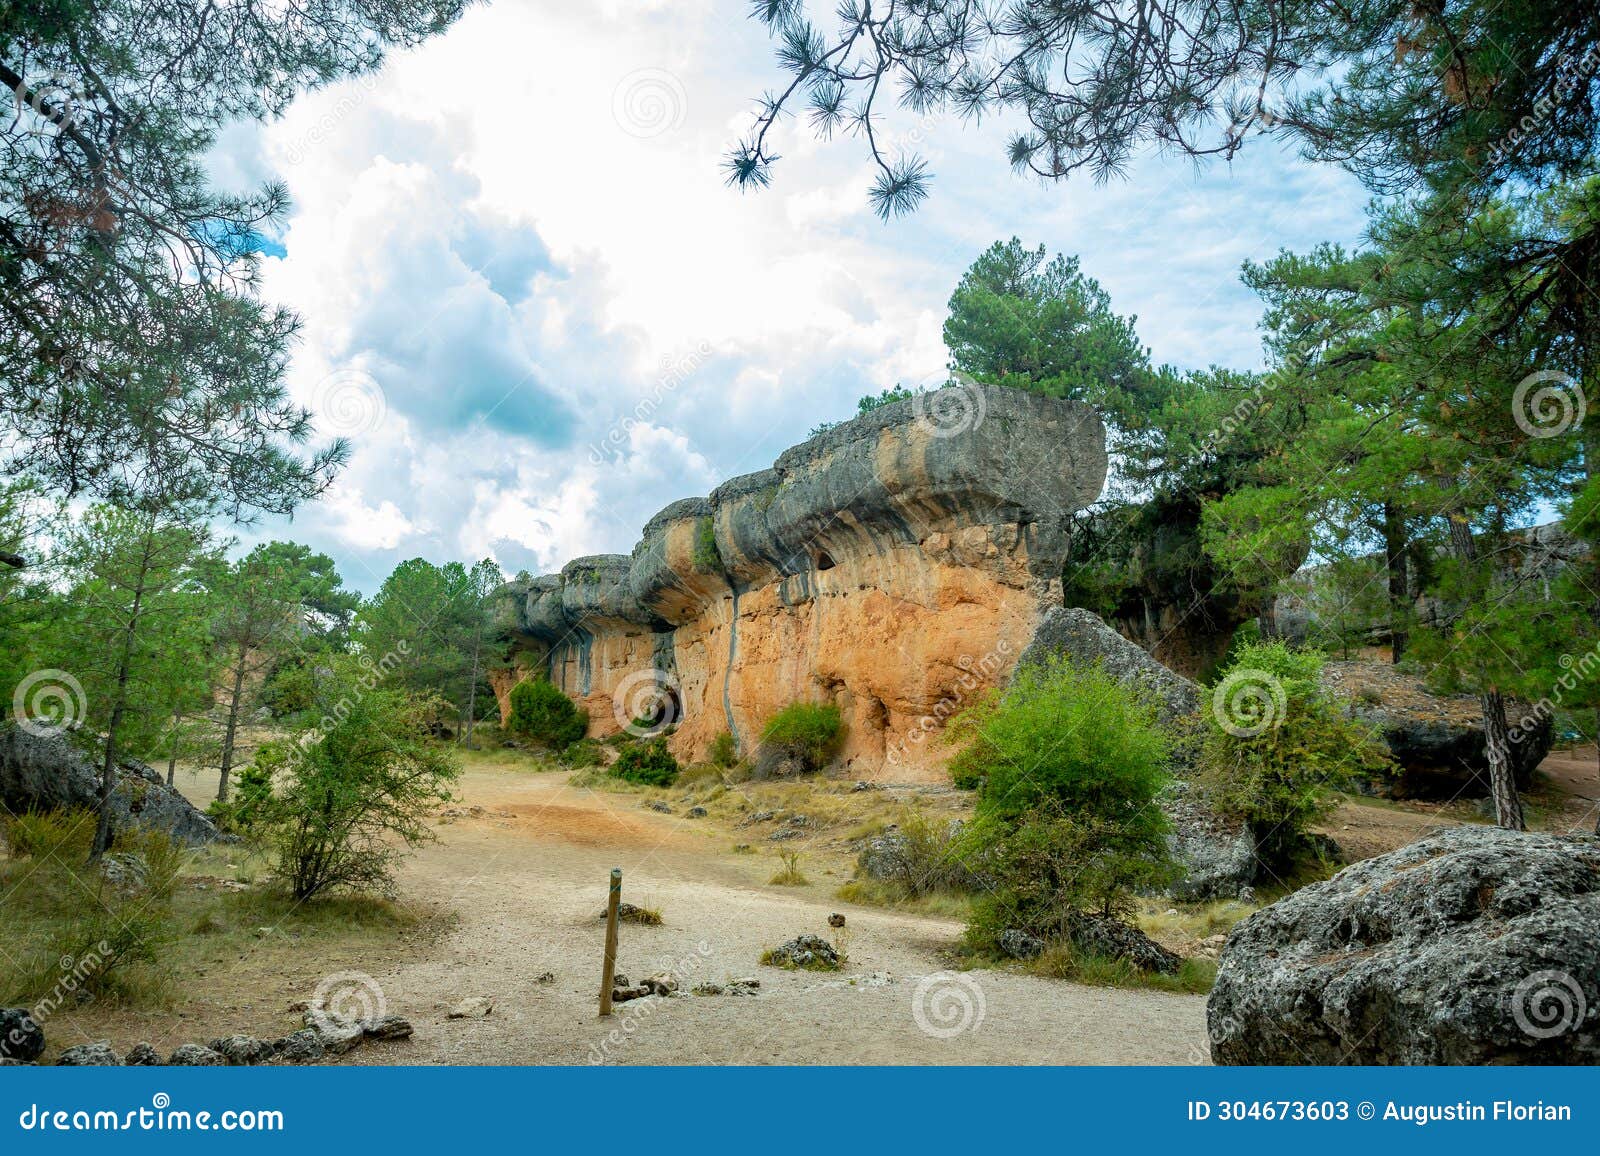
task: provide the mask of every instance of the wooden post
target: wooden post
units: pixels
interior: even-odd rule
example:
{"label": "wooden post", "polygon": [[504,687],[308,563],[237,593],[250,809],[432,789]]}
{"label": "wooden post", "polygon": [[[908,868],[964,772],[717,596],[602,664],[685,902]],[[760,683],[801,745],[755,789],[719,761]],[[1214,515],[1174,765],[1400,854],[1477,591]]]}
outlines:
{"label": "wooden post", "polygon": [[610,874],[609,893],[606,916],[606,931],[599,1011],[600,1017],[612,1014],[612,997],[617,949],[620,896],[622,872],[620,868],[613,868]]}

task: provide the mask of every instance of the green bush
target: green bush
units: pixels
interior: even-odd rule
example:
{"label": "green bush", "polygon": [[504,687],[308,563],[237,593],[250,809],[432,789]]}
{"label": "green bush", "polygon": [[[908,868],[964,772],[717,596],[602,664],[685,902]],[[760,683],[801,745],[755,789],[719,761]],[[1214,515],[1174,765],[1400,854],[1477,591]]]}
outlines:
{"label": "green bush", "polygon": [[731,732],[723,731],[717,735],[711,744],[708,753],[708,760],[715,765],[722,768],[728,768],[734,766],[738,760],[738,755],[736,742]]}
{"label": "green bush", "polygon": [[820,770],[833,758],[842,742],[843,730],[839,708],[833,704],[795,703],[781,710],[769,719],[762,731],[758,765],[766,774],[780,771],[806,773]]}
{"label": "green bush", "polygon": [[988,886],[974,906],[967,935],[976,946],[992,951],[1002,931],[1013,927],[1052,941],[1061,937],[1078,911],[1125,915],[1136,892],[1162,886],[1178,873],[1166,843],[1167,822],[1155,798],[1165,783],[1170,745],[1149,695],[1114,679],[1098,667],[1085,668],[1059,661],[1020,669],[1003,695],[990,697],[954,720],[952,736],[966,744],[953,762],[958,773],[981,784],[969,862],[978,862]]}
{"label": "green bush", "polygon": [[589,716],[547,679],[524,680],[512,688],[509,697],[510,710],[505,728],[528,740],[553,750],[562,750],[586,736]]}
{"label": "green bush", "polygon": [[435,837],[429,821],[440,804],[450,801],[460,769],[454,753],[431,739],[429,725],[438,701],[377,685],[353,694],[342,688],[359,685],[362,670],[351,660],[340,660],[342,665],[319,693],[328,700],[317,704],[325,729],[307,729],[292,739],[262,746],[269,764],[284,768],[263,822],[277,852],[277,871],[298,901],[338,890],[383,893],[393,890],[393,867],[403,852]]}
{"label": "green bush", "polygon": [[261,748],[252,762],[239,772],[233,797],[229,801],[215,800],[207,807],[207,814],[225,833],[249,835],[265,815],[271,803],[274,776],[284,763],[285,756],[281,748],[268,743]]}
{"label": "green bush", "polygon": [[635,744],[624,748],[610,768],[610,775],[641,785],[661,787],[672,786],[680,771],[680,766],[669,750],[664,739],[658,738],[645,743]]}
{"label": "green bush", "polygon": [[5,821],[5,833],[10,855],[13,859],[34,858],[42,860],[56,858],[65,863],[80,863],[87,858],[96,828],[96,815],[89,810],[32,811],[12,816]]}
{"label": "green bush", "polygon": [[983,783],[978,804],[979,814],[1012,821],[1048,802],[1071,814],[1080,814],[1141,831],[1158,841],[1164,829],[1159,808],[1150,804],[1164,784],[1171,743],[1158,721],[1156,704],[1142,691],[1119,682],[1098,667],[1080,667],[1061,661],[1019,669],[1005,694],[985,700],[953,720],[952,738],[965,744],[951,764],[958,775]]}
{"label": "green bush", "polygon": [[601,744],[596,739],[583,738],[569,745],[561,752],[560,761],[563,766],[574,769],[585,769],[601,765],[603,761]]}
{"label": "green bush", "polygon": [[1393,763],[1376,727],[1348,716],[1345,705],[1321,687],[1322,655],[1290,649],[1280,641],[1243,644],[1215,689],[1200,758],[1200,782],[1214,810],[1247,823],[1256,840],[1258,860],[1280,873],[1311,851],[1309,828],[1336,806],[1335,792],[1359,776],[1384,773]]}

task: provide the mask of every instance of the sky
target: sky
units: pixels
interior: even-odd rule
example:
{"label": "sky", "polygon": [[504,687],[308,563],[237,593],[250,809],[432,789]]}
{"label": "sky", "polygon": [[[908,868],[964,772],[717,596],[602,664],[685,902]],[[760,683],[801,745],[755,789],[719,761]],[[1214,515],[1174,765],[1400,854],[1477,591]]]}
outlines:
{"label": "sky", "polygon": [[400,560],[497,560],[506,571],[552,572],[577,555],[630,550],[647,518],[666,504],[765,466],[818,422],[851,416],[858,398],[890,386],[941,383],[947,358],[939,335],[949,296],[964,269],[993,241],[1012,237],[1080,257],[1161,364],[1260,368],[1259,302],[1238,280],[1242,261],[1361,236],[1366,198],[1352,178],[1257,140],[1231,164],[1198,168],[1184,157],[1141,157],[1124,180],[1046,184],[1013,175],[1004,158],[1005,124],[893,118],[889,139],[923,155],[934,175],[930,197],[916,213],[883,224],[867,200],[873,169],[858,139],[813,140],[802,119],[781,125],[771,188],[751,194],[726,187],[720,160],[750,125],[754,99],[781,80],[765,30],[724,0],[501,0],[472,10],[446,34],[390,60],[381,72],[300,97],[277,122],[228,129],[211,155],[213,181],[231,189],[282,179],[294,203],[264,262],[263,293],[304,318],[288,381],[292,395],[315,412],[322,435],[350,438],[352,461],[321,500],[241,532],[241,545],[278,536],[305,542],[334,556],[348,584],[370,594]]}

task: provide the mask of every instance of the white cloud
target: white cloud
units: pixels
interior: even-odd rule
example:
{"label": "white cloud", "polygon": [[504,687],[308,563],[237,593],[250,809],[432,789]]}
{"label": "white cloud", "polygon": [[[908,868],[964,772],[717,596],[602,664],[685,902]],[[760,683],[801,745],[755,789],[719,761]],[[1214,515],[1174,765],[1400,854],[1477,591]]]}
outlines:
{"label": "white cloud", "polygon": [[666,503],[765,465],[819,421],[847,416],[859,395],[936,378],[946,361],[939,334],[949,294],[964,267],[993,240],[1014,235],[1080,256],[1163,362],[1258,365],[1257,304],[1236,278],[1240,261],[1359,231],[1363,199],[1348,179],[1257,148],[1236,165],[1195,174],[1185,160],[1141,162],[1127,183],[1044,186],[1012,177],[1003,158],[1003,126],[898,120],[888,133],[923,150],[936,174],[930,201],[914,217],[881,224],[865,196],[872,175],[860,141],[817,142],[794,121],[780,128],[774,188],[746,195],[725,186],[720,160],[777,74],[764,30],[712,1],[580,4],[534,1],[473,8],[451,32],[391,61],[382,74],[305,96],[276,124],[225,133],[212,171],[233,186],[279,172],[296,202],[282,238],[288,257],[267,263],[266,295],[295,307],[306,321],[290,389],[321,409],[328,375],[360,367],[381,389],[381,418],[356,434],[353,463],[329,498],[262,532],[300,536],[338,556],[355,584],[369,590],[404,556],[469,560],[490,551],[509,568],[553,568],[576,553],[629,550],[646,518]]}

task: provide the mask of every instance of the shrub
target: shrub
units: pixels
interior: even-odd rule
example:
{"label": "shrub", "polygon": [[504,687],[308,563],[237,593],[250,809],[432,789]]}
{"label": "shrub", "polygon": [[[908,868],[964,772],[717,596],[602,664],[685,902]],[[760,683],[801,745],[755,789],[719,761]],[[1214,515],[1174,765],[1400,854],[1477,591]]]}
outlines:
{"label": "shrub", "polygon": [[524,680],[512,688],[509,697],[510,712],[505,727],[528,740],[553,750],[562,750],[585,737],[588,726],[588,715],[547,679]]}
{"label": "shrub", "polygon": [[898,814],[890,854],[876,854],[870,849],[862,854],[857,873],[863,873],[869,855],[877,858],[876,874],[899,894],[898,899],[916,899],[940,893],[965,893],[981,890],[984,882],[977,866],[985,857],[983,824],[964,824],[959,821],[931,819],[916,807],[907,806]]}
{"label": "shrub", "polygon": [[657,738],[645,743],[624,747],[609,771],[612,776],[642,785],[661,787],[672,786],[680,771],[680,766],[669,750],[663,738]]}
{"label": "shrub", "polygon": [[723,731],[716,736],[711,743],[707,756],[710,762],[719,767],[726,768],[734,766],[738,760],[737,746],[734,737],[730,731]]}
{"label": "shrub", "polygon": [[567,746],[561,754],[560,761],[563,766],[574,769],[585,769],[601,765],[603,761],[601,744],[596,740],[584,738]]}
{"label": "shrub", "polygon": [[298,901],[332,890],[391,892],[393,866],[403,851],[435,837],[426,821],[441,803],[448,802],[460,768],[453,753],[429,739],[428,721],[437,703],[380,685],[360,689],[361,669],[352,662],[345,678],[326,679],[327,695],[348,687],[336,703],[328,702],[319,712],[327,729],[304,731],[291,742],[269,743],[268,760],[283,759],[283,781],[271,800],[266,818],[277,853],[277,869]]}
{"label": "shrub", "polygon": [[269,744],[259,750],[252,762],[239,773],[233,798],[227,801],[215,800],[207,807],[207,814],[225,832],[243,835],[251,834],[263,818],[271,802],[274,775],[284,765],[285,755],[282,748]]}
{"label": "shrub", "polygon": [[93,812],[84,810],[42,812],[32,811],[10,817],[4,825],[11,858],[59,859],[62,863],[76,863],[87,859],[95,831],[96,817]]}
{"label": "shrub", "polygon": [[1056,803],[1062,810],[1141,831],[1157,843],[1164,829],[1159,808],[1151,804],[1164,783],[1171,742],[1157,721],[1157,707],[1142,690],[1120,683],[1098,667],[1080,667],[1061,661],[1029,666],[1018,671],[1005,694],[985,700],[953,721],[952,736],[966,744],[952,763],[959,773],[983,783],[978,805],[979,814],[1011,821],[1046,803]]}
{"label": "shrub", "polygon": [[762,731],[758,765],[764,774],[783,773],[807,773],[819,770],[831,760],[842,742],[843,730],[839,709],[835,704],[795,703],[781,710],[768,721]]}
{"label": "shrub", "polygon": [[1060,660],[1019,670],[1005,694],[988,698],[954,720],[952,736],[966,744],[953,762],[959,772],[982,784],[972,839],[989,886],[974,906],[967,935],[974,944],[992,950],[1001,931],[1014,927],[1049,940],[1061,937],[1076,913],[1125,914],[1136,891],[1160,886],[1177,874],[1166,842],[1167,822],[1155,798],[1165,783],[1170,742],[1157,721],[1157,708],[1143,690],[1120,683],[1098,667],[1081,667]]}
{"label": "shrub", "polygon": [[1337,805],[1333,792],[1361,774],[1380,773],[1393,764],[1375,726],[1348,717],[1344,705],[1320,687],[1322,656],[1310,651],[1295,651],[1278,641],[1243,645],[1217,688],[1206,718],[1207,730],[1200,757],[1200,782],[1214,810],[1247,823],[1256,840],[1258,860],[1274,871],[1284,871],[1310,851],[1309,828]]}

